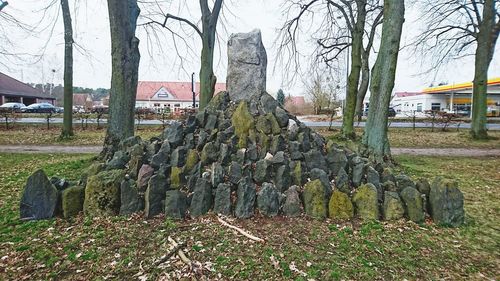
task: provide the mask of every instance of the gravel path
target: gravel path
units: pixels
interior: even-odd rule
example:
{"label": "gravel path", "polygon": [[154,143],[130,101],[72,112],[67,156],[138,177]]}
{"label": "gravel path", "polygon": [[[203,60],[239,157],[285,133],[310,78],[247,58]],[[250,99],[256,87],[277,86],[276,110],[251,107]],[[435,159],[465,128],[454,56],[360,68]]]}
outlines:
{"label": "gravel path", "polygon": [[[404,154],[409,155],[440,156],[464,156],[468,157],[491,156],[500,156],[500,149],[477,149],[455,148],[391,148],[393,155],[400,155]],[[72,153],[95,154],[99,153],[103,146],[61,146],[49,145],[45,146],[33,145],[0,145],[0,152],[5,153]]]}

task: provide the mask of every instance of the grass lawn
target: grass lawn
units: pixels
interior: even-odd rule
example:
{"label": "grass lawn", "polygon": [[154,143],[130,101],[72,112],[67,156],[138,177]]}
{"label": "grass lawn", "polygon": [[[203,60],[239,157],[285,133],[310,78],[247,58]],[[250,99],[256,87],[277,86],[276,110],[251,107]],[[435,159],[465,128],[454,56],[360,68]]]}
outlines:
{"label": "grass lawn", "polygon": [[[16,128],[7,130],[4,126],[0,126],[0,145],[102,145],[105,135],[105,128],[99,128],[94,124],[89,124],[88,129],[83,130],[79,123],[74,124],[75,136],[69,139],[59,140],[61,124],[54,124],[50,130],[46,129],[45,125],[25,124],[16,124]],[[389,130],[389,136],[391,147],[430,148],[477,148],[488,149],[495,148],[500,149],[500,131],[490,131],[491,140],[477,141],[470,138],[468,130],[452,130],[445,132],[438,130],[432,133],[430,129],[391,128]],[[162,131],[162,126],[141,126],[135,133],[146,140],[159,135]],[[335,135],[339,133],[339,128],[334,131],[329,131],[324,128],[316,128],[321,134],[327,137]],[[362,136],[362,129],[358,128],[356,130],[358,136]]]}
{"label": "grass lawn", "polygon": [[[104,126],[99,128],[95,125],[89,125],[88,129],[84,130],[82,128],[79,124],[75,124],[74,129],[75,136],[68,139],[59,139],[61,131],[61,124],[54,124],[48,131],[45,125],[36,125],[32,124],[28,125],[24,124],[16,124],[16,128],[7,130],[1,126],[0,133],[0,145],[102,145],[105,137],[106,129]],[[148,140],[152,137],[160,135],[162,131],[162,126],[140,126],[136,133],[144,139]]]}
{"label": "grass lawn", "polygon": [[253,219],[230,222],[267,241],[263,244],[251,242],[246,238],[219,224],[213,215],[182,222],[174,222],[160,217],[146,221],[141,216],[91,219],[81,215],[71,220],[58,219],[34,222],[19,222],[18,217],[18,203],[22,186],[29,175],[39,167],[43,167],[49,175],[65,176],[70,179],[77,179],[82,170],[90,161],[91,155],[52,155],[0,154],[0,280],[48,279],[67,280],[113,279],[127,280],[145,277],[154,280],[162,277],[166,280],[176,279],[189,271],[176,257],[158,267],[152,267],[153,262],[169,252],[167,240],[168,236],[187,244],[186,251],[189,258],[202,264],[209,279],[294,280],[329,280],[346,279],[357,280],[408,279],[491,280],[500,278],[499,257],[500,230],[497,221],[500,216],[499,174],[500,158],[466,158],[398,157],[402,170],[415,177],[430,177],[437,174],[458,180],[466,199],[467,225],[456,229],[444,228],[431,224],[418,225],[408,222],[381,223],[356,221],[345,223],[331,221],[319,222],[305,218],[289,219],[281,218],[269,219],[258,217]]}
{"label": "grass lawn", "polygon": [[[432,133],[431,129],[423,128],[418,128],[414,130],[410,128],[389,128],[388,135],[391,147],[420,148],[469,148],[492,149],[500,149],[500,131],[489,131],[490,140],[473,140],[470,136],[468,130],[462,129],[459,131],[454,130],[444,131],[436,130]],[[337,135],[341,132],[339,130],[331,131],[323,128],[318,131],[323,135],[327,137]],[[356,128],[356,134],[361,138],[363,131],[361,128]]]}

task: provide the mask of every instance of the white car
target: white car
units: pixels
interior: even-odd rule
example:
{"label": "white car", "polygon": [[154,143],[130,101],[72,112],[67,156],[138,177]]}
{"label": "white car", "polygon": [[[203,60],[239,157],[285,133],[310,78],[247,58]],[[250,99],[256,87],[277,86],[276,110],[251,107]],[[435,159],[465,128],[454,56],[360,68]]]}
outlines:
{"label": "white car", "polygon": [[20,112],[27,107],[26,106],[26,105],[22,103],[13,102],[9,102],[0,106],[0,108],[4,109],[8,109],[12,110],[16,112]]}

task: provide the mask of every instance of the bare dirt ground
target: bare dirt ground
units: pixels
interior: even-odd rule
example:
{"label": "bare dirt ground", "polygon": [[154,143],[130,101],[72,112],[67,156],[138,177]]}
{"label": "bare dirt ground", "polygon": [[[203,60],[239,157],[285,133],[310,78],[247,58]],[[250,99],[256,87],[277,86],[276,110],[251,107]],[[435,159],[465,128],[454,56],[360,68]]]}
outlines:
{"label": "bare dirt ground", "polygon": [[[452,156],[473,157],[496,156],[500,156],[500,149],[482,149],[460,148],[392,148],[391,151],[393,155],[411,155],[434,156]],[[45,146],[37,145],[0,145],[0,153],[62,153],[89,154],[95,154],[100,152],[103,146],[63,146],[49,145]]]}

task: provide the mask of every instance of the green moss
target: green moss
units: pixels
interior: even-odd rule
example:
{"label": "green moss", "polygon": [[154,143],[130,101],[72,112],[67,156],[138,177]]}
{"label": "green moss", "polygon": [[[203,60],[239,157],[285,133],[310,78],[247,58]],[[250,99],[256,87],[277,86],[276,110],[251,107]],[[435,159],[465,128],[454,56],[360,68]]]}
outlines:
{"label": "green moss", "polygon": [[76,216],[79,212],[83,210],[83,207],[85,195],[85,188],[80,186],[75,186],[65,189],[62,193],[62,202],[63,216],[66,218]]}
{"label": "green moss", "polygon": [[300,161],[297,161],[294,168],[292,172],[292,178],[293,184],[300,186],[302,185],[302,166]]}
{"label": "green moss", "polygon": [[118,214],[120,206],[120,185],[123,180],[126,172],[122,170],[110,170],[101,172],[96,175],[89,177],[85,191],[84,211],[86,215],[93,216],[110,216]]}
{"label": "green moss", "polygon": [[172,167],[171,169],[170,180],[170,184],[171,188],[175,189],[179,189],[181,186],[183,182],[182,177],[183,179],[182,169],[178,167]]}
{"label": "green moss", "polygon": [[377,194],[377,190],[375,186],[369,183],[365,184],[358,188],[353,198],[353,202],[355,206],[356,214],[358,216],[362,219],[371,220],[375,220],[379,218],[379,214]]}
{"label": "green moss", "polygon": [[199,156],[197,150],[193,149],[190,149],[187,154],[186,163],[184,167],[184,171],[186,172],[190,172],[198,162],[199,160]]}
{"label": "green moss", "polygon": [[350,219],[354,216],[354,209],[351,201],[348,195],[337,190],[332,193],[329,203],[329,214],[330,218],[335,219],[345,220]]}
{"label": "green moss", "polygon": [[247,103],[243,100],[238,106],[233,114],[232,119],[232,124],[235,128],[235,132],[239,139],[239,148],[245,148],[247,145],[247,139],[250,133],[250,130],[254,128],[253,116],[249,112]]}
{"label": "green moss", "polygon": [[304,199],[305,213],[310,216],[317,219],[325,219],[327,215],[327,212],[325,198],[325,189],[320,180],[319,179],[306,183],[304,190]]}
{"label": "green moss", "polygon": [[256,123],[256,127],[257,131],[263,134],[269,135],[271,133],[276,135],[281,133],[281,129],[278,123],[276,117],[271,113],[267,113],[269,114],[259,116],[257,119]]}

